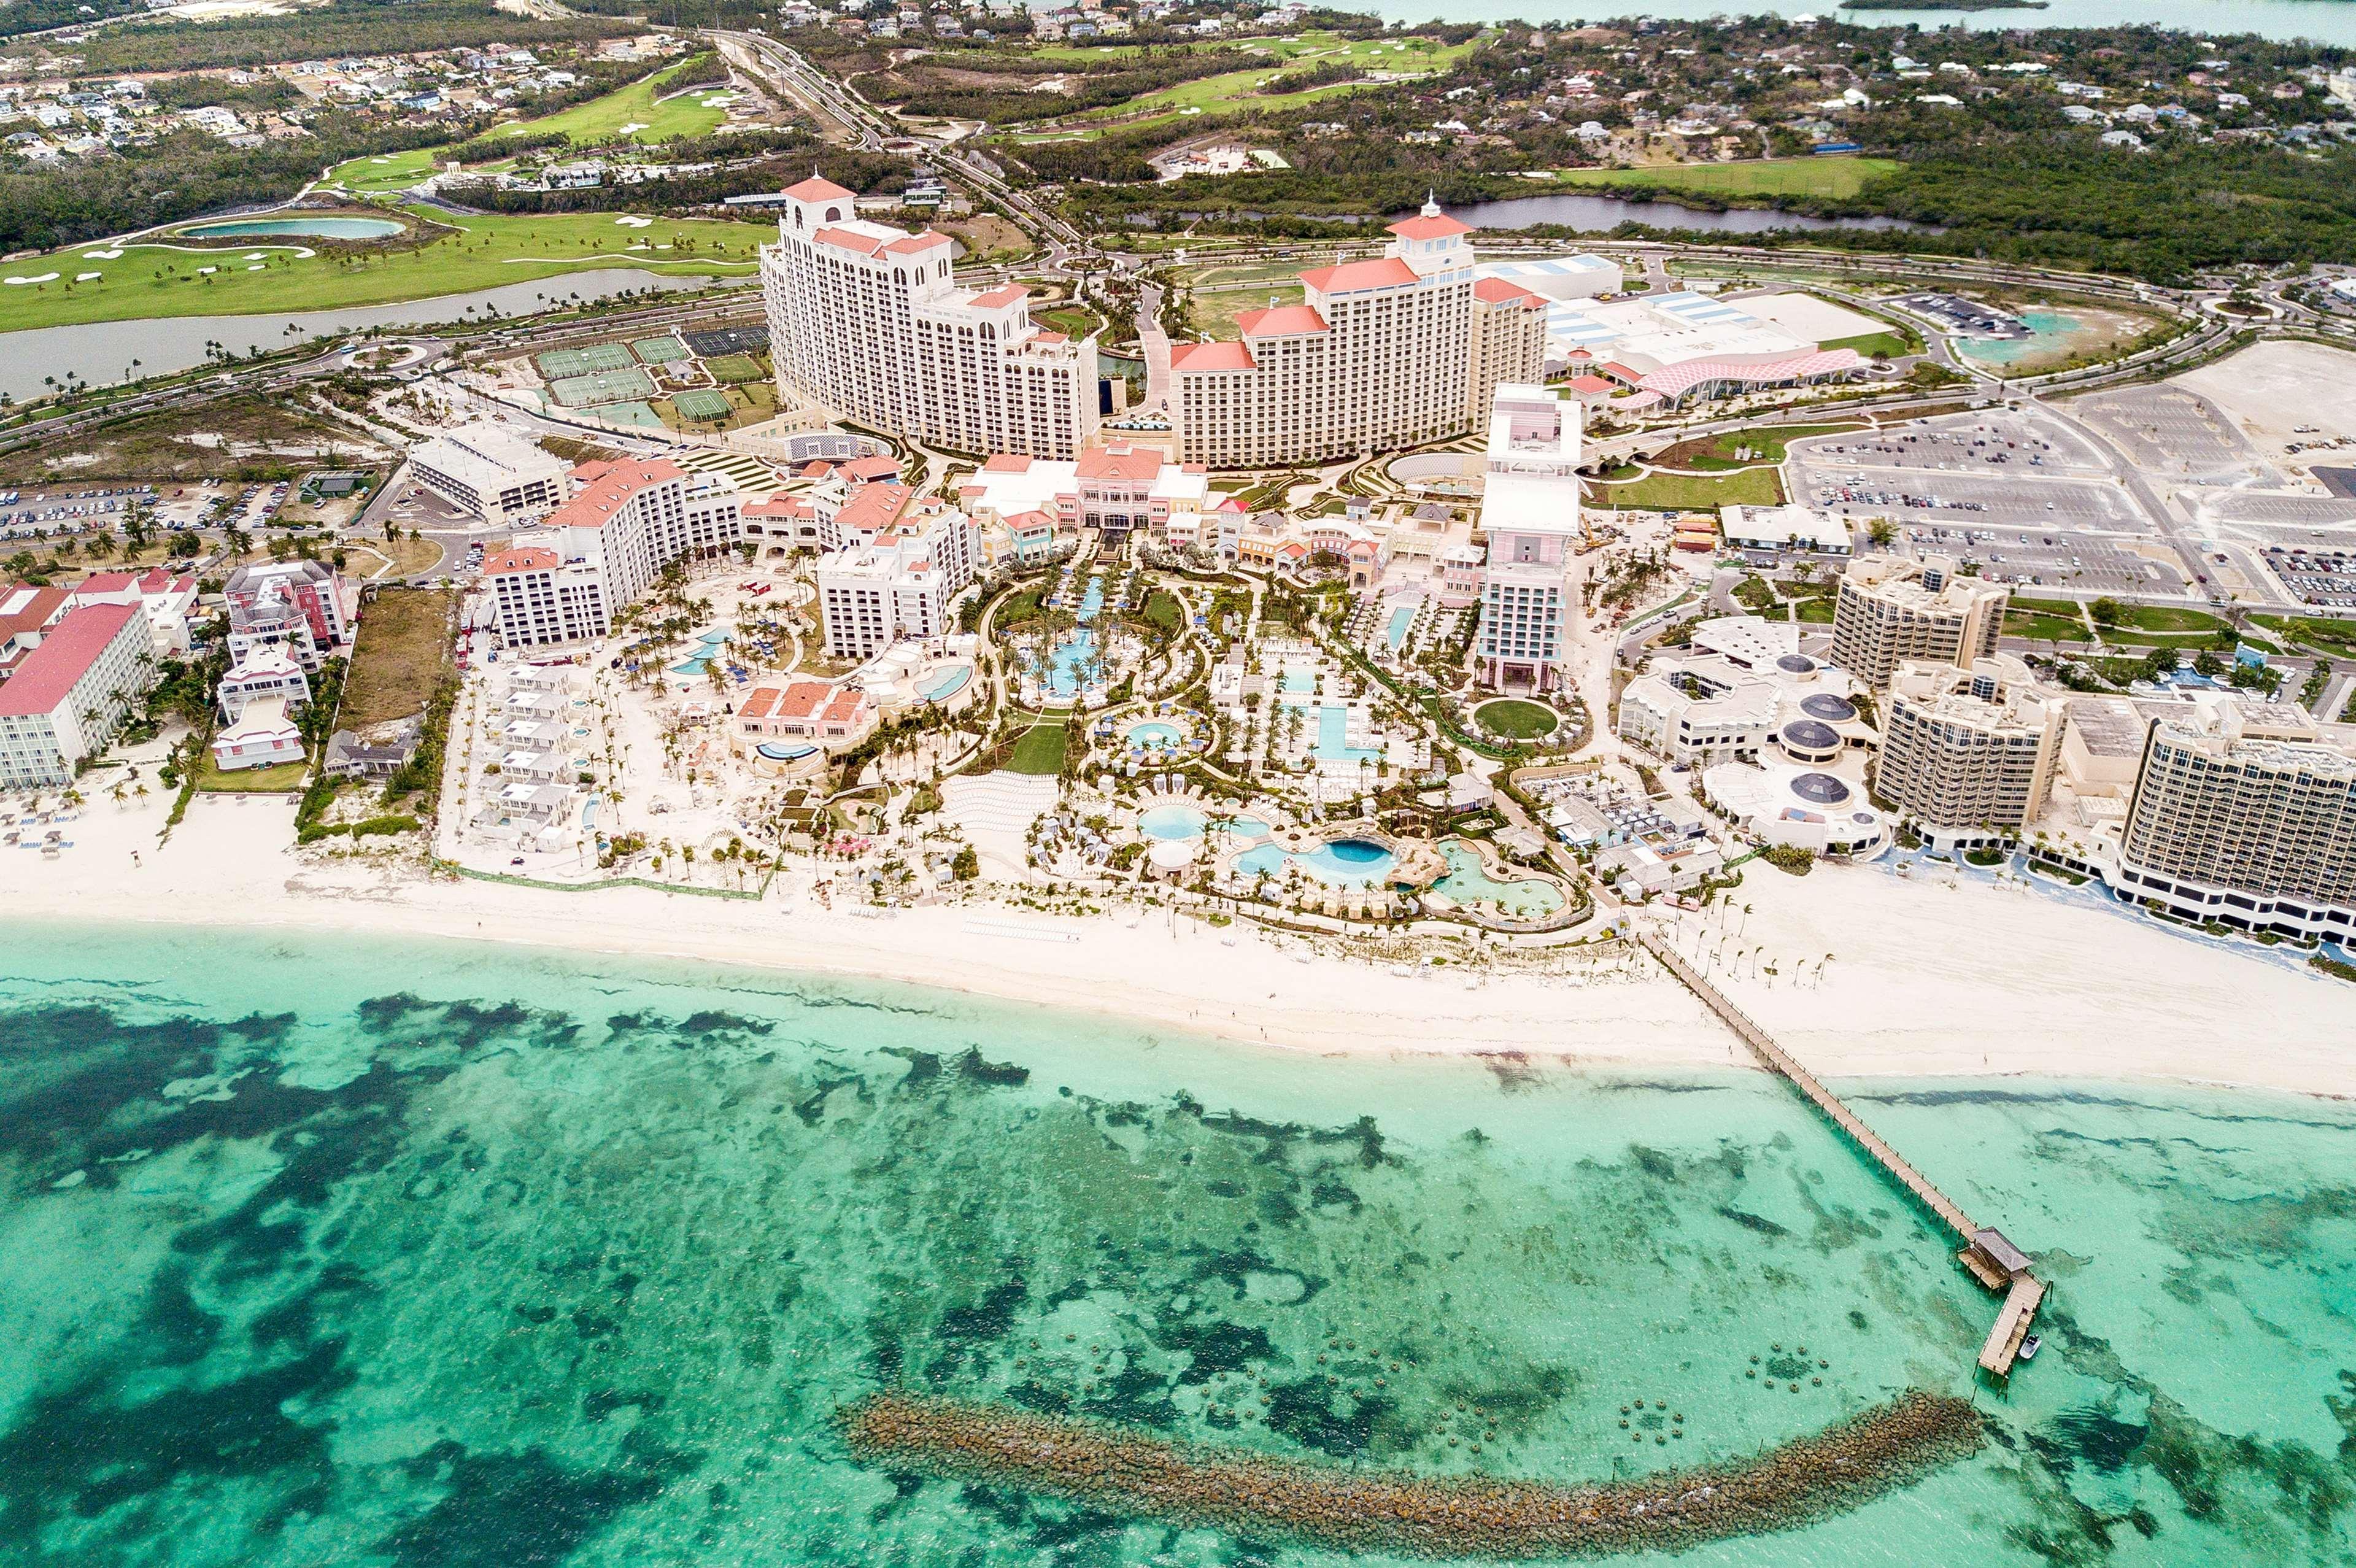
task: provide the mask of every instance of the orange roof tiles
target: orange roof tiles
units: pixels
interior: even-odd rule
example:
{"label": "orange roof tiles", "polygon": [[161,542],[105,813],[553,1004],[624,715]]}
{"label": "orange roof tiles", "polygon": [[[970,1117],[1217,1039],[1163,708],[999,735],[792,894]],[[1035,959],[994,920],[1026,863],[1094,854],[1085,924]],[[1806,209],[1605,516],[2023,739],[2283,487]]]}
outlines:
{"label": "orange roof tiles", "polygon": [[1156,449],[1138,447],[1127,443],[1093,446],[1082,450],[1076,463],[1076,477],[1084,479],[1108,478],[1150,479],[1159,473],[1164,460],[1162,453]]}
{"label": "orange roof tiles", "polygon": [[1219,371],[1257,369],[1256,362],[1246,346],[1239,341],[1219,341],[1174,345],[1172,350],[1172,371]]}
{"label": "orange roof tiles", "polygon": [[836,523],[842,528],[863,533],[878,532],[896,522],[907,507],[915,493],[908,487],[893,482],[863,485],[855,489],[836,514]]}
{"label": "orange roof tiles", "polygon": [[1313,307],[1304,305],[1291,305],[1239,313],[1237,322],[1240,332],[1246,338],[1295,335],[1328,331],[1330,326]]}
{"label": "orange roof tiles", "polygon": [[818,230],[813,236],[816,242],[847,250],[862,255],[873,255],[883,247],[883,242],[873,237],[839,227],[828,227]]}
{"label": "orange roof tiles", "polygon": [[1008,305],[1019,302],[1028,297],[1028,290],[1019,284],[1009,284],[976,295],[973,302],[976,306],[987,308],[1001,308]]}
{"label": "orange roof tiles", "polygon": [[1477,298],[1491,304],[1519,304],[1531,306],[1543,306],[1546,303],[1542,297],[1527,289],[1499,278],[1482,278],[1475,283],[1474,293]]}
{"label": "orange roof tiles", "polygon": [[555,551],[539,547],[522,547],[503,552],[489,558],[482,568],[486,575],[501,575],[527,571],[553,569],[562,564]]}
{"label": "orange roof tiles", "polygon": [[52,714],[130,619],[140,617],[140,609],[131,605],[98,605],[70,611],[16,667],[15,672],[0,688],[0,715],[21,716]]}
{"label": "orange roof tiles", "polygon": [[813,174],[811,177],[787,188],[785,195],[804,202],[816,202],[836,199],[855,199],[855,193]]}
{"label": "orange roof tiles", "polygon": [[667,458],[580,464],[572,475],[583,487],[546,520],[551,527],[602,527],[620,507],[639,491],[655,484],[685,478],[685,471]]}
{"label": "orange roof tiles", "polygon": [[927,230],[919,233],[901,236],[880,247],[886,253],[906,255],[927,252],[949,244],[948,237],[936,231]]}
{"label": "orange roof tiles", "polygon": [[984,464],[984,471],[994,473],[1026,473],[1033,460],[1030,456],[1023,454],[997,454],[989,457]]}
{"label": "orange roof tiles", "polygon": [[1387,232],[1409,240],[1442,239],[1472,231],[1471,225],[1444,214],[1411,218],[1387,226]]}
{"label": "orange roof tiles", "polygon": [[1401,259],[1387,257],[1346,263],[1301,274],[1305,286],[1326,295],[1382,287],[1414,285],[1419,275]]}

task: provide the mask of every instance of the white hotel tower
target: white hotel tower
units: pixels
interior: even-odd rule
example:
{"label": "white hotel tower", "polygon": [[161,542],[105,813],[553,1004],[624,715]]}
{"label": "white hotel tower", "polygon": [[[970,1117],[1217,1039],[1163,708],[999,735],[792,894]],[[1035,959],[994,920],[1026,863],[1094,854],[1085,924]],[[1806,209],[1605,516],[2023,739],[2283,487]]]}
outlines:
{"label": "white hotel tower", "polygon": [[1470,228],[1428,202],[1418,216],[1387,226],[1392,240],[1380,258],[1346,262],[1301,274],[1304,303],[1243,312],[1237,317],[1240,339],[1179,344],[1172,351],[1174,420],[1180,460],[1216,468],[1261,467],[1326,461],[1381,450],[1401,449],[1462,434],[1487,412],[1495,385],[1539,381],[1544,372],[1546,301],[1511,284],[1476,281]]}
{"label": "white hotel tower", "polygon": [[1091,439],[1098,423],[1095,337],[1076,342],[1033,325],[1024,288],[1012,284],[982,292],[958,287],[952,275],[952,241],[935,231],[916,234],[856,217],[854,193],[815,177],[786,190],[777,244],[762,248],[760,269],[771,347],[781,388],[825,408],[837,418],[952,450],[980,454],[1021,453],[1045,459],[1072,459]]}

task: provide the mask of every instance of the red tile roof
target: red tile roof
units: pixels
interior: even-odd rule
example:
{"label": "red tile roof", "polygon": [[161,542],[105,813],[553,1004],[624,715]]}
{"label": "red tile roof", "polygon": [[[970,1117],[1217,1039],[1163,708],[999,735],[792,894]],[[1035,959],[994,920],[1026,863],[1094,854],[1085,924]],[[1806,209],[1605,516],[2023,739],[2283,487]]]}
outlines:
{"label": "red tile roof", "polygon": [[1573,379],[1567,383],[1567,390],[1577,395],[1608,394],[1617,390],[1614,383],[1600,376],[1587,373]]}
{"label": "red tile roof", "polygon": [[1542,297],[1527,289],[1499,278],[1482,278],[1474,284],[1475,297],[1491,304],[1519,304],[1530,306],[1543,306],[1546,302]]}
{"label": "red tile roof", "polygon": [[1084,479],[1105,478],[1150,479],[1159,473],[1164,460],[1159,450],[1122,443],[1084,448],[1076,462],[1076,477]]}
{"label": "red tile roof", "polygon": [[881,248],[884,253],[905,255],[926,252],[949,244],[948,237],[929,230],[915,234],[905,235],[889,242]]}
{"label": "red tile roof", "polygon": [[656,484],[685,478],[685,471],[667,458],[582,464],[573,468],[573,477],[583,488],[545,520],[550,526],[602,528],[618,509],[638,492]]}
{"label": "red tile roof", "polygon": [[1405,239],[1415,240],[1441,239],[1473,231],[1472,226],[1444,214],[1419,216],[1387,226],[1388,232]]}
{"label": "red tile roof", "polygon": [[1028,289],[1018,284],[1009,284],[976,295],[972,303],[984,308],[999,308],[1028,298]]}
{"label": "red tile roof", "polygon": [[814,176],[786,189],[785,195],[804,202],[818,202],[838,199],[855,199],[855,193],[832,182]]}
{"label": "red tile roof", "polygon": [[857,715],[864,700],[864,693],[851,687],[840,687],[826,682],[798,679],[782,687],[764,686],[750,693],[737,713],[740,719],[778,718],[800,721],[848,722]]}
{"label": "red tile roof", "polygon": [[541,547],[522,547],[506,551],[489,558],[483,567],[485,575],[500,575],[527,571],[553,569],[562,564],[555,551]]}
{"label": "red tile roof", "polygon": [[66,590],[51,586],[35,587],[18,585],[0,589],[0,645],[18,635],[47,627],[69,607],[70,596]]}
{"label": "red tile roof", "polygon": [[839,227],[830,227],[818,230],[813,236],[815,242],[850,251],[862,255],[873,255],[883,247],[884,242],[873,237]]}
{"label": "red tile roof", "polygon": [[744,517],[756,519],[809,517],[814,513],[809,501],[803,498],[776,495],[763,500],[747,504],[741,509]]}
{"label": "red tile roof", "polygon": [[1285,306],[1239,313],[1237,322],[1240,332],[1245,338],[1296,335],[1328,331],[1328,322],[1312,307],[1305,305]]}
{"label": "red tile roof", "polygon": [[1030,456],[1022,454],[996,454],[988,458],[983,467],[985,472],[999,473],[1026,473],[1033,460]]}
{"label": "red tile roof", "polygon": [[841,465],[840,471],[849,478],[861,482],[896,478],[901,471],[898,459],[880,456],[854,459]]}
{"label": "red tile roof", "polygon": [[1387,257],[1341,263],[1335,266],[1311,270],[1301,274],[1304,285],[1320,293],[1332,294],[1392,286],[1413,285],[1419,275],[1402,260]]}
{"label": "red tile roof", "polygon": [[0,688],[0,716],[22,716],[52,714],[127,622],[141,616],[137,607],[126,605],[101,605],[80,607],[69,613],[17,666],[14,674]]}
{"label": "red tile roof", "polygon": [[864,533],[877,532],[895,523],[906,509],[915,493],[906,486],[894,483],[877,483],[857,487],[838,511],[835,521],[841,527]]}
{"label": "red tile roof", "polygon": [[1051,515],[1042,510],[1033,509],[1013,515],[1003,520],[1010,528],[1028,530],[1043,526],[1053,528],[1055,521]]}
{"label": "red tile roof", "polygon": [[75,592],[97,595],[118,593],[131,587],[135,580],[134,574],[127,571],[93,573],[76,586]]}
{"label": "red tile roof", "polygon": [[1256,369],[1257,365],[1247,347],[1240,341],[1221,341],[1174,345],[1172,350],[1172,371],[1229,371]]}

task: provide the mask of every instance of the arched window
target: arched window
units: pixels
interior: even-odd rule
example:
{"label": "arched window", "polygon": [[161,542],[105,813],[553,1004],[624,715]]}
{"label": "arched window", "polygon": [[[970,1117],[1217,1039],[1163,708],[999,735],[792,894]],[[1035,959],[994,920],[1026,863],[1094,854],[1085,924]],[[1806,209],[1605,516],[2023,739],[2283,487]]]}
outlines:
{"label": "arched window", "polygon": [[828,222],[836,222],[841,220],[841,209],[837,207],[830,206],[826,209],[825,218]]}
{"label": "arched window", "polygon": [[905,285],[905,268],[894,267],[893,275],[895,285]]}

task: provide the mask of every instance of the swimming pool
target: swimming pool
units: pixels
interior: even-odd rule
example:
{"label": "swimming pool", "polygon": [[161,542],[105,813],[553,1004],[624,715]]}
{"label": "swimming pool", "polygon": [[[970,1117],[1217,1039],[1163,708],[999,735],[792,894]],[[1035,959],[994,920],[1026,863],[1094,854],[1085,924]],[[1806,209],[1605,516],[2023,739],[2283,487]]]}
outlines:
{"label": "swimming pool", "polygon": [[767,741],[757,744],[755,750],[760,757],[770,761],[784,762],[798,760],[812,755],[818,748],[810,744]]}
{"label": "swimming pool", "polygon": [[1043,684],[1049,694],[1067,701],[1079,693],[1081,683],[1080,668],[1093,657],[1097,645],[1094,632],[1077,629],[1057,643],[1052,653]]}
{"label": "swimming pool", "polygon": [[703,635],[700,639],[697,650],[683,660],[670,667],[670,672],[685,675],[700,674],[707,671],[711,660],[732,638],[733,632],[725,628]]}
{"label": "swimming pool", "polygon": [[178,231],[183,238],[220,238],[289,236],[348,240],[380,239],[404,231],[405,224],[384,219],[324,217],[241,220],[200,225]]}
{"label": "swimming pool", "polygon": [[1348,709],[1338,705],[1319,705],[1313,709],[1318,720],[1317,738],[1312,749],[1312,756],[1322,761],[1355,762],[1381,760],[1385,754],[1382,747],[1353,746],[1347,744],[1348,725]]}
{"label": "swimming pool", "polygon": [[1273,878],[1281,878],[1288,867],[1297,867],[1305,876],[1332,886],[1361,887],[1384,882],[1397,862],[1394,854],[1370,840],[1347,838],[1330,841],[1305,854],[1294,854],[1270,843],[1245,852],[1235,862],[1236,870],[1248,877],[1265,872]]}
{"label": "swimming pool", "polygon": [[1125,740],[1130,746],[1162,749],[1176,747],[1184,738],[1184,731],[1177,725],[1159,720],[1150,720],[1131,725],[1125,733]]}
{"label": "swimming pool", "polygon": [[964,689],[971,679],[972,670],[970,666],[960,664],[930,673],[916,688],[917,694],[925,700],[937,703],[944,701]]}
{"label": "swimming pool", "polygon": [[1469,847],[1452,843],[1440,845],[1439,853],[1450,868],[1448,874],[1433,884],[1433,890],[1461,904],[1489,902],[1498,905],[1509,915],[1524,918],[1536,918],[1552,914],[1564,905],[1562,891],[1549,882],[1535,879],[1499,883],[1489,875],[1479,854]]}
{"label": "swimming pool", "polygon": [[1399,650],[1406,641],[1419,607],[1414,604],[1401,605],[1393,610],[1386,632],[1387,644],[1394,653]]}
{"label": "swimming pool", "polygon": [[1088,579],[1080,606],[1076,613],[1076,618],[1082,623],[1091,622],[1101,610],[1105,597],[1104,579],[1099,576]]}
{"label": "swimming pool", "polygon": [[1280,677],[1280,689],[1282,693],[1290,695],[1301,695],[1313,693],[1317,687],[1315,671],[1304,667],[1287,667]]}
{"label": "swimming pool", "polygon": [[1194,806],[1173,802],[1152,808],[1140,814],[1136,823],[1138,830],[1149,838],[1166,842],[1199,837],[1208,819],[1206,813]]}

